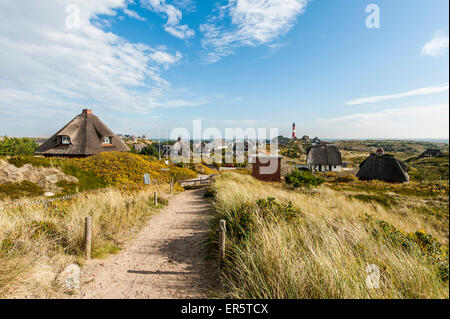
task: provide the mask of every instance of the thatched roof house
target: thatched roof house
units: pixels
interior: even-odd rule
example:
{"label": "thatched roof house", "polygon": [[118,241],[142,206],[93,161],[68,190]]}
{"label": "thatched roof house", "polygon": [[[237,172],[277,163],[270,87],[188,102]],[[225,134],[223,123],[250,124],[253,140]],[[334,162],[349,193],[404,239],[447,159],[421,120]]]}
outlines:
{"label": "thatched roof house", "polygon": [[190,149],[189,145],[185,142],[183,141],[181,137],[179,137],[177,141],[171,147],[167,149],[164,155],[168,157],[174,156],[178,156],[188,158],[190,157]]}
{"label": "thatched roof house", "polygon": [[372,154],[359,165],[359,170],[356,175],[359,178],[363,180],[373,180],[373,179],[396,183],[409,182],[409,176],[407,172],[407,165],[401,161],[397,159],[392,155],[390,155],[379,152]]}
{"label": "thatched roof house", "polygon": [[430,148],[425,151],[419,156],[420,158],[425,157],[438,157],[442,156],[442,151],[439,149],[432,149]]}
{"label": "thatched roof house", "polygon": [[137,143],[133,145],[133,148],[138,152],[140,152],[147,147],[148,147],[148,145],[144,143]]}
{"label": "thatched roof house", "polygon": [[93,114],[91,110],[85,109],[78,115],[59,131],[51,137],[36,150],[36,154],[47,156],[82,157],[97,154],[102,152],[117,151],[129,151],[128,146],[107,127],[98,117]]}
{"label": "thatched roof house", "polygon": [[302,138],[302,141],[310,141],[310,137],[308,135],[304,135]]}
{"label": "thatched roof house", "polygon": [[316,171],[338,171],[342,170],[342,160],[340,151],[336,145],[322,143],[318,145],[313,145],[309,150],[307,154],[307,162],[309,169]]}

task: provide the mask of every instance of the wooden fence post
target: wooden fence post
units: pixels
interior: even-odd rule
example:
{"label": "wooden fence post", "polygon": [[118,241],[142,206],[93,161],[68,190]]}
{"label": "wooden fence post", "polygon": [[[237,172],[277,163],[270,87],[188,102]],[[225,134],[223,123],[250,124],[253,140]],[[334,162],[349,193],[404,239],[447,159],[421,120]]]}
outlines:
{"label": "wooden fence post", "polygon": [[156,208],[157,206],[157,193],[155,190],[154,195],[154,204]]}
{"label": "wooden fence post", "polygon": [[170,187],[170,193],[172,193],[173,185],[173,177],[171,178]]}
{"label": "wooden fence post", "polygon": [[92,239],[92,218],[93,217],[89,216],[85,218],[85,251],[86,259],[91,259],[91,255]]}
{"label": "wooden fence post", "polygon": [[219,252],[220,256],[219,261],[219,265],[220,267],[225,259],[226,243],[226,221],[224,220],[220,220],[219,245]]}

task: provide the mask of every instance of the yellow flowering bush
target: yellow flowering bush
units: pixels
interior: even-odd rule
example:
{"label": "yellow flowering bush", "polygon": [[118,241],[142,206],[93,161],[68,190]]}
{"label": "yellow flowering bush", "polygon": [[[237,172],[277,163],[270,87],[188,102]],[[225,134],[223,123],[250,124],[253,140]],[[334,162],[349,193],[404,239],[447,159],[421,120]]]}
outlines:
{"label": "yellow flowering bush", "polygon": [[400,246],[401,247],[406,250],[411,251],[418,248],[422,254],[429,259],[432,264],[436,266],[437,274],[443,281],[447,282],[449,279],[449,254],[448,247],[443,246],[436,238],[422,230],[414,232],[408,233],[398,229],[389,223],[383,220],[379,220],[367,215],[366,218],[374,227],[372,230],[372,234],[377,238],[382,238]]}
{"label": "yellow flowering bush", "polygon": [[206,166],[202,164],[198,163],[199,164],[193,164],[191,169],[195,172],[199,174],[208,175],[214,174],[218,174],[218,171],[217,171]]}
{"label": "yellow flowering bush", "polygon": [[160,182],[169,182],[173,176],[175,181],[184,179],[195,178],[196,173],[186,168],[180,168],[173,165],[168,165],[163,162],[155,160],[148,156],[143,156],[135,154],[119,152],[105,152],[90,157],[79,159],[67,159],[73,165],[85,170],[90,171],[109,184],[142,184],[144,174],[149,174],[151,179]]}

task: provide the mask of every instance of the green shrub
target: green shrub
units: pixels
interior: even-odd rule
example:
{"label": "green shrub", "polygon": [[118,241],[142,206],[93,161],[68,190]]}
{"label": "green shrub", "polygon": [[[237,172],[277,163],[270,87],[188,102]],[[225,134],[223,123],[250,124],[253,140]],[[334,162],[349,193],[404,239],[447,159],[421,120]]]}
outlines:
{"label": "green shrub", "polygon": [[[139,152],[137,153],[141,155],[146,155],[151,156],[157,158],[159,157],[160,152],[157,146],[156,146],[152,144],[148,145]],[[134,147],[131,149],[134,150]]]}
{"label": "green shrub", "polygon": [[306,171],[295,170],[285,175],[285,179],[286,183],[293,186],[294,187],[314,187],[318,186],[326,181],[321,177],[317,176],[316,176],[311,173]]}
{"label": "green shrub", "polygon": [[65,164],[61,165],[62,171],[67,175],[73,176],[78,179],[78,183],[69,183],[64,181],[60,181],[57,185],[63,189],[61,193],[64,194],[68,194],[85,191],[98,189],[106,187],[108,184],[95,175],[94,173],[77,167],[73,165]]}
{"label": "green shrub", "polygon": [[21,197],[28,197],[39,196],[44,194],[44,189],[38,185],[30,181],[24,180],[24,181],[15,183],[9,182],[0,184],[0,198],[17,199]]}
{"label": "green shrub", "polygon": [[55,164],[56,166],[57,162],[58,161],[52,161],[51,159],[39,157],[29,156],[16,156],[8,158],[8,162],[13,165],[19,168],[23,167],[26,164],[30,164],[35,167],[51,167]]}
{"label": "green shrub", "polygon": [[28,138],[12,138],[4,137],[0,142],[0,156],[4,156],[27,155],[32,155],[38,146],[34,139]]}

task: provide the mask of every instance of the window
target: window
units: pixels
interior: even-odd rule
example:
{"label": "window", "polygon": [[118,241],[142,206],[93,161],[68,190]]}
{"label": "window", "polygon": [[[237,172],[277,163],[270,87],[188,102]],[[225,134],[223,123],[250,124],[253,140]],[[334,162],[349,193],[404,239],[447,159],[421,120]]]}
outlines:
{"label": "window", "polygon": [[111,138],[109,137],[103,137],[102,140],[102,144],[111,144]]}
{"label": "window", "polygon": [[68,145],[70,144],[70,137],[68,136],[62,136],[61,139],[61,144]]}

